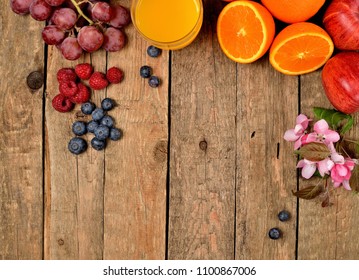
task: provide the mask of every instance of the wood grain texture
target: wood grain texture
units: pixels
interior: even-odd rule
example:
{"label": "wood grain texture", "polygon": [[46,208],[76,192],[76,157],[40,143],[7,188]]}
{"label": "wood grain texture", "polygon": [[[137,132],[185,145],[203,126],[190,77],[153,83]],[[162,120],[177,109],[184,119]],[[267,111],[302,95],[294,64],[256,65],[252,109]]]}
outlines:
{"label": "wood grain texture", "polygon": [[[124,29],[128,37],[128,45],[119,52],[108,54],[108,67],[117,66],[124,71],[124,80],[118,85],[111,85],[107,91],[107,96],[114,99],[117,105],[111,113],[116,121],[116,125],[123,130],[123,139],[110,143],[105,153],[104,232],[104,259],[165,259],[166,223],[166,187],[167,165],[168,127],[168,74],[169,52],[164,50],[158,58],[150,58],[146,52],[148,45],[136,32],[132,24]],[[148,80],[140,77],[139,70],[142,65],[148,65],[153,68],[153,74],[161,78],[161,85],[157,88],[151,88],[148,84]],[[122,5],[129,8],[131,1],[117,1]]]}
{"label": "wood grain texture", "polygon": [[[46,113],[46,147],[45,188],[46,199],[45,210],[45,259],[103,259],[103,198],[105,174],[104,167],[104,151],[96,151],[90,147],[91,133],[85,136],[89,146],[86,152],[77,156],[70,153],[67,147],[69,140],[74,136],[71,130],[72,123],[77,120],[89,121],[91,117],[81,114],[80,105],[76,105],[73,111],[66,113],[59,113],[51,106],[51,100],[58,92],[58,82],[56,78],[57,71],[63,67],[72,67],[81,62],[91,62],[96,71],[106,72],[106,52],[101,50],[91,55],[87,54],[76,61],[68,61],[63,58],[57,48],[49,46],[48,59]],[[100,107],[100,101],[105,95],[105,90],[92,91],[92,100]]]}
{"label": "wood grain texture", "polygon": [[44,50],[40,31],[43,24],[33,20],[28,16],[15,15],[10,9],[8,1],[0,1],[0,32],[1,36],[0,47],[0,159],[0,259],[41,259],[43,255],[43,209],[42,134],[43,117],[42,112],[43,88],[33,91],[28,88],[26,81],[28,75],[34,71],[44,72],[43,66],[44,60]]}
{"label": "wood grain texture", "polygon": [[[295,259],[296,221],[296,198],[291,194],[291,190],[296,188],[296,182],[295,159],[292,146],[284,141],[283,137],[285,130],[289,129],[295,121],[298,108],[298,102],[297,77],[286,76],[276,71],[270,66],[267,54],[261,59],[249,65],[237,65],[237,135],[237,177],[236,188],[237,194],[236,223],[237,227],[236,236],[236,259]],[[277,226],[282,232],[284,237],[275,241],[268,238],[268,231]],[[284,224],[279,221],[277,215],[284,208],[292,214],[292,219]]]}
{"label": "wood grain texture", "polygon": [[235,64],[229,61],[223,54],[219,48],[215,32],[217,15],[222,6],[220,1],[204,1],[204,21],[200,34],[191,45],[182,50],[173,52],[172,61],[171,107],[170,177],[169,230],[168,259],[233,259],[234,255],[235,178],[236,136],[236,79]]}
{"label": "wood grain texture", "polygon": [[[357,230],[357,226],[359,222],[359,196],[342,188],[333,190],[331,200],[334,205],[330,207],[322,208],[319,200],[311,201],[299,200],[299,206],[298,248],[298,259],[359,259],[359,246]],[[321,82],[321,69],[315,72],[301,77],[301,104],[302,112],[309,116],[313,117],[312,107],[316,107],[333,108],[326,97]],[[319,178],[312,180],[301,180],[299,188],[302,188],[312,184],[323,183]],[[348,136],[353,139],[358,139],[357,125],[353,129]],[[355,115],[355,123],[358,123],[358,117]],[[329,179],[329,185],[331,189],[332,187]]]}

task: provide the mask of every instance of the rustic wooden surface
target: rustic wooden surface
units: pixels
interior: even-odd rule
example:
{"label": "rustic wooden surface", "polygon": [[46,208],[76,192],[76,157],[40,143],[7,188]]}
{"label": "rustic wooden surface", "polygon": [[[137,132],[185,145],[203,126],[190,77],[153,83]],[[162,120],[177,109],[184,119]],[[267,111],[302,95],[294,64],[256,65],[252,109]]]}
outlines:
{"label": "rustic wooden surface", "polygon": [[[205,11],[203,27],[198,37],[190,46],[178,51],[164,51],[158,59],[146,56],[147,43],[139,37],[132,26],[127,27],[128,45],[118,53],[99,52],[81,57],[78,61],[71,62],[63,59],[56,48],[44,46],[40,32],[45,23],[11,13],[7,1],[0,1],[0,68],[0,185],[0,259],[359,259],[358,231],[359,217],[359,196],[339,189],[333,198],[334,206],[326,209],[311,201],[296,200],[291,191],[305,186],[306,182],[298,180],[292,146],[283,140],[284,131],[292,126],[299,111],[310,115],[312,106],[331,107],[324,95],[320,80],[320,70],[300,77],[281,75],[269,65],[267,55],[251,65],[240,65],[229,60],[220,50],[216,35],[216,19],[224,4],[217,0],[204,0]],[[52,109],[51,100],[57,93],[56,71],[62,67],[70,67],[82,61],[92,62],[96,70],[104,71],[113,65],[124,69],[125,78],[122,84],[94,92],[92,98],[97,105],[106,96],[115,99],[118,105],[111,113],[124,133],[124,139],[109,144],[105,151],[97,152],[91,149],[79,156],[74,156],[67,151],[67,142],[72,136],[70,126],[75,119],[86,120],[77,107],[72,113],[60,114]],[[158,89],[150,88],[139,75],[139,67],[146,64],[151,65],[163,82]],[[45,76],[45,86],[33,92],[26,86],[26,76],[33,71],[41,71]],[[271,227],[281,227],[284,237],[274,242],[266,236]],[[277,213],[286,208],[292,215],[291,221],[283,223],[278,221]],[[130,0],[115,1],[129,8]],[[350,133],[358,136],[357,128]]]}

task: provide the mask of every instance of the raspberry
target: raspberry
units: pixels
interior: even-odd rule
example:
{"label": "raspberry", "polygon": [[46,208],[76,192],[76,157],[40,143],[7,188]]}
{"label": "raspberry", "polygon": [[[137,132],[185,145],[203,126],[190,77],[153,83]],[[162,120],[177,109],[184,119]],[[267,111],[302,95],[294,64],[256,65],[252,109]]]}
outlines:
{"label": "raspberry", "polygon": [[92,89],[96,90],[100,90],[106,88],[108,85],[108,81],[106,78],[105,74],[100,72],[94,72],[91,76],[89,80],[89,84]]}
{"label": "raspberry", "polygon": [[77,77],[76,73],[75,73],[74,69],[70,68],[62,68],[58,70],[57,75],[57,79],[59,83],[63,82],[64,81],[76,81]]}
{"label": "raspberry", "polygon": [[66,96],[66,97],[70,97],[75,95],[78,91],[78,87],[76,83],[73,81],[61,81],[59,85],[59,89],[60,93]]}
{"label": "raspberry", "polygon": [[106,77],[109,82],[115,84],[120,83],[123,79],[124,74],[122,70],[116,67],[109,68],[106,74]]}
{"label": "raspberry", "polygon": [[88,63],[82,63],[75,66],[75,72],[80,79],[84,80],[88,80],[91,76],[93,72],[93,66]]}
{"label": "raspberry", "polygon": [[70,100],[74,103],[80,104],[89,101],[91,95],[90,91],[88,87],[81,83],[80,83],[76,86],[78,86],[78,91],[75,95],[70,97]]}
{"label": "raspberry", "polygon": [[61,94],[56,95],[52,100],[52,105],[54,109],[60,112],[68,112],[72,110],[74,106],[74,105],[67,97],[60,93]]}

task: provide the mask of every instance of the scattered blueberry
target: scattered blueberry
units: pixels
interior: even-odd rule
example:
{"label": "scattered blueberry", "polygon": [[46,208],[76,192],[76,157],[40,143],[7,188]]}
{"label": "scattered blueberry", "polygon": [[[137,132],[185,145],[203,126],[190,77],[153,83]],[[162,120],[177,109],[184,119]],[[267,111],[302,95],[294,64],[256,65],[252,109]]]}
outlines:
{"label": "scattered blueberry", "polygon": [[158,57],[162,52],[162,50],[152,45],[150,45],[147,49],[147,54],[151,57]]}
{"label": "scattered blueberry", "polygon": [[106,111],[108,111],[114,108],[115,104],[114,100],[110,98],[106,98],[102,100],[101,105],[102,109]]}
{"label": "scattered blueberry", "polygon": [[270,229],[268,233],[269,237],[270,238],[276,240],[274,239],[279,239],[281,236],[281,231],[277,228],[273,228],[271,229]]}
{"label": "scattered blueberry", "polygon": [[104,125],[110,128],[113,127],[114,123],[114,121],[112,117],[107,115],[105,116],[101,119],[100,124]]}
{"label": "scattered blueberry", "polygon": [[86,123],[82,121],[77,121],[73,123],[72,128],[73,133],[78,136],[81,136],[87,133]]}
{"label": "scattered blueberry", "polygon": [[151,76],[148,81],[149,85],[154,88],[158,87],[160,83],[160,81],[158,77],[156,76]]}
{"label": "scattered blueberry", "polygon": [[79,137],[75,137],[71,139],[68,144],[68,148],[70,152],[77,155],[82,153],[83,152],[87,149],[87,142],[83,139]]}
{"label": "scattered blueberry", "polygon": [[87,114],[85,115],[89,115],[95,110],[96,106],[94,103],[90,102],[86,102],[81,105],[81,109],[82,113]]}
{"label": "scattered blueberry", "polygon": [[91,141],[91,145],[94,149],[100,151],[98,150],[103,150],[106,146],[106,141],[104,140],[99,140],[98,138],[94,137]]}
{"label": "scattered blueberry", "polygon": [[91,121],[87,123],[87,131],[91,133],[94,133],[95,129],[99,126],[98,122],[97,122],[93,120],[91,120]]}
{"label": "scattered blueberry", "polygon": [[110,131],[110,136],[109,136],[111,140],[116,141],[122,138],[122,134],[123,134],[121,130],[116,128],[111,128]]}
{"label": "scattered blueberry", "polygon": [[100,121],[105,115],[105,111],[101,108],[96,108],[92,113],[92,119],[96,121]]}
{"label": "scattered blueberry", "polygon": [[140,76],[143,78],[149,78],[152,74],[152,68],[149,66],[145,65],[141,67],[140,70]]}
{"label": "scattered blueberry", "polygon": [[109,137],[110,133],[110,131],[109,127],[100,124],[96,129],[95,127],[94,133],[96,138],[100,140],[104,140]]}
{"label": "scattered blueberry", "polygon": [[288,221],[290,218],[290,213],[288,211],[284,210],[283,210],[279,212],[278,215],[279,220],[283,222]]}

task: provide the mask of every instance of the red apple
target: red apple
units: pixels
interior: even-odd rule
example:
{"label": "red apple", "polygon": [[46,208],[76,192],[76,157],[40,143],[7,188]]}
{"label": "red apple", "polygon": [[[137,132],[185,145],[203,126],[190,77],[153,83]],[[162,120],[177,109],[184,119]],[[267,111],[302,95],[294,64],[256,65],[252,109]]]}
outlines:
{"label": "red apple", "polygon": [[324,26],[327,31],[333,40],[335,47],[342,50],[359,50],[359,0],[333,0],[329,5],[324,14],[323,21]]}
{"label": "red apple", "polygon": [[359,111],[359,52],[349,51],[347,52],[341,52],[329,59],[323,68],[322,73],[322,83],[327,97],[331,103],[337,110],[347,114],[351,114]]}

